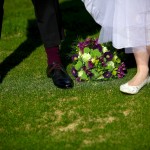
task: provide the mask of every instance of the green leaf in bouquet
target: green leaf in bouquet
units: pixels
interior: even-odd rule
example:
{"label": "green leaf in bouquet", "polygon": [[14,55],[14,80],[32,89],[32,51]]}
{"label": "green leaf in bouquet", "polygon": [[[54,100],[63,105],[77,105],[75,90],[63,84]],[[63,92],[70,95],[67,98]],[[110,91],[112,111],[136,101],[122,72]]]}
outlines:
{"label": "green leaf in bouquet", "polygon": [[92,76],[90,79],[93,81],[96,81],[98,79],[94,77],[96,76]]}
{"label": "green leaf in bouquet", "polygon": [[117,71],[115,70],[113,70],[112,75],[116,76],[117,75]]}
{"label": "green leaf in bouquet", "polygon": [[106,58],[102,59],[105,61],[103,62],[107,62],[107,59]]}
{"label": "green leaf in bouquet", "polygon": [[89,62],[85,62],[86,69],[87,68],[89,68],[88,63]]}
{"label": "green leaf in bouquet", "polygon": [[120,63],[121,63],[121,61],[119,57],[115,54],[113,58],[113,62]]}
{"label": "green leaf in bouquet", "polygon": [[78,72],[78,76],[83,80],[88,80],[88,76],[87,76],[85,71],[82,69]]}
{"label": "green leaf in bouquet", "polygon": [[101,75],[101,71],[102,72],[104,68],[97,68],[97,73],[98,71]]}
{"label": "green leaf in bouquet", "polygon": [[78,72],[81,68],[82,66],[83,65],[81,61],[78,61],[76,65],[75,64],[75,68]]}
{"label": "green leaf in bouquet", "polygon": [[101,75],[96,79],[101,80],[105,78],[103,77],[105,76]]}
{"label": "green leaf in bouquet", "polygon": [[92,69],[91,71],[95,77],[96,79],[99,75],[99,74],[95,69]]}
{"label": "green leaf in bouquet", "polygon": [[81,79],[86,80],[88,80],[88,78],[84,70],[83,73],[81,77]]}
{"label": "green leaf in bouquet", "polygon": [[116,61],[117,63],[121,63],[121,59],[120,61],[119,57]]}
{"label": "green leaf in bouquet", "polygon": [[118,56],[114,54],[114,56],[112,60],[114,63],[118,58]]}
{"label": "green leaf in bouquet", "polygon": [[107,66],[106,69],[110,71],[113,71],[114,69],[115,68],[111,66]]}
{"label": "green leaf in bouquet", "polygon": [[98,65],[100,61],[97,59],[95,61],[95,66],[97,66]]}
{"label": "green leaf in bouquet", "polygon": [[89,53],[90,52],[90,48],[86,47],[84,49],[84,53]]}
{"label": "green leaf in bouquet", "polygon": [[98,49],[94,49],[96,50],[91,51],[91,56],[95,58],[98,57],[100,57],[102,55]]}
{"label": "green leaf in bouquet", "polygon": [[80,50],[80,48],[78,47],[76,47],[76,52],[79,52]]}
{"label": "green leaf in bouquet", "polygon": [[109,61],[108,63],[107,61],[107,67],[106,68],[110,69],[108,70],[113,70],[115,67],[115,63],[113,61]]}

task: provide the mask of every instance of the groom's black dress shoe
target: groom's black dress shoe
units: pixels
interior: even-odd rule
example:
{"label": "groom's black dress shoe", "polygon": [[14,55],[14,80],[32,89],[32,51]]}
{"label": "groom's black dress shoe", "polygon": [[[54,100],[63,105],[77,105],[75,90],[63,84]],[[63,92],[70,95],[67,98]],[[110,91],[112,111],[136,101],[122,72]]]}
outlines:
{"label": "groom's black dress shoe", "polygon": [[73,81],[67,73],[63,67],[63,66],[57,63],[53,63],[53,64],[48,66],[47,71],[47,76],[51,78],[52,78],[54,85],[58,87],[59,88],[67,89],[68,88],[72,88],[74,86]]}

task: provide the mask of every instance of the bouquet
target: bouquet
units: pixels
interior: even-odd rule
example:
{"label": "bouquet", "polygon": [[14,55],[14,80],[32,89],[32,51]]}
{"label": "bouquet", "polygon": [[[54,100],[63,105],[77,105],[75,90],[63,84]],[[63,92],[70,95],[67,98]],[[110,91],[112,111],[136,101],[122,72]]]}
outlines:
{"label": "bouquet", "polygon": [[73,76],[75,77],[77,81],[99,80],[106,80],[114,78],[123,78],[125,75],[126,70],[125,63],[121,61],[121,60],[117,55],[117,51],[112,51],[110,50],[105,46],[98,43],[98,39],[88,38],[85,41],[81,42],[79,42],[75,48],[76,50],[76,55],[75,53],[72,57],[73,64],[72,71],[71,70]]}

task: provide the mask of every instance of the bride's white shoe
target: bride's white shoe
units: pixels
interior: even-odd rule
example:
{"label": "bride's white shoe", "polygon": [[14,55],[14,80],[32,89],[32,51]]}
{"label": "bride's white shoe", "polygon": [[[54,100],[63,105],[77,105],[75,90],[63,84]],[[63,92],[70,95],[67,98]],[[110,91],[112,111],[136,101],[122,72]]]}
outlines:
{"label": "bride's white shoe", "polygon": [[120,91],[124,93],[131,94],[137,94],[142,87],[147,84],[150,83],[150,77],[147,77],[140,85],[136,86],[131,86],[127,83],[124,84],[120,86]]}

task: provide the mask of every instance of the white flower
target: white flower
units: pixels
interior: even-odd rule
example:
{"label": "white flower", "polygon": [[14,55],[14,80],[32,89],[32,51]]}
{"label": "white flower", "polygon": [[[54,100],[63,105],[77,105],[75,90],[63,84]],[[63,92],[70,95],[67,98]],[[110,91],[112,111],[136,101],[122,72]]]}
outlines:
{"label": "white flower", "polygon": [[102,47],[103,54],[104,53],[108,51],[107,47],[103,46]]}
{"label": "white flower", "polygon": [[107,63],[107,65],[113,67],[111,68],[115,68],[115,66],[114,62],[110,61]]}
{"label": "white flower", "polygon": [[96,59],[94,58],[91,59],[92,63],[95,63]]}
{"label": "white flower", "polygon": [[90,60],[91,59],[91,55],[88,53],[84,53],[82,56],[83,61],[86,62]]}
{"label": "white flower", "polygon": [[78,76],[81,77],[82,77],[83,73],[83,70],[82,70],[78,72]]}

